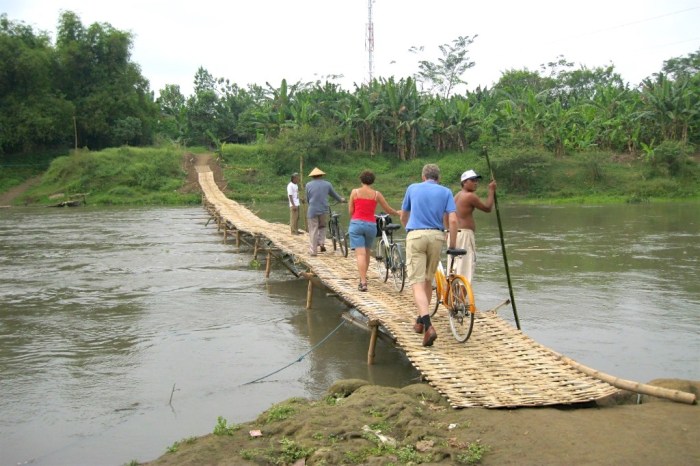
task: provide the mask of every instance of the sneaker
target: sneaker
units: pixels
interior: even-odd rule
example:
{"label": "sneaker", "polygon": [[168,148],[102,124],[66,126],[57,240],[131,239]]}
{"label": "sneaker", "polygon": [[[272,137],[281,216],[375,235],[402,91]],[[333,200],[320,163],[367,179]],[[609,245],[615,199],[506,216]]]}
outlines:
{"label": "sneaker", "polygon": [[326,252],[326,250],[325,246],[320,246],[320,252]]}
{"label": "sneaker", "polygon": [[437,334],[434,328],[435,327],[431,325],[425,332],[423,340],[423,346],[428,347],[428,346],[432,346],[434,341],[437,339]]}
{"label": "sneaker", "polygon": [[415,322],[413,328],[415,333],[422,334],[424,329],[424,324],[421,322]]}

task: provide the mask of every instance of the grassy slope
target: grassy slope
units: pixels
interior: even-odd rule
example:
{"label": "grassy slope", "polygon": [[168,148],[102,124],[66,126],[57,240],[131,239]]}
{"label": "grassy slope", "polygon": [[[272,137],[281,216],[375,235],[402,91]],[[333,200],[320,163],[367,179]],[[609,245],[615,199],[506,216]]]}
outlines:
{"label": "grassy slope", "polygon": [[[663,199],[700,200],[700,170],[697,162],[689,160],[683,172],[673,177],[638,158],[624,158],[604,153],[575,154],[558,160],[533,151],[494,150],[490,158],[499,186],[499,200],[509,202],[550,203],[577,203],[636,202]],[[324,156],[292,156],[276,154],[270,145],[226,145],[220,159],[231,196],[240,201],[280,201],[285,199],[285,187],[292,172],[301,171],[306,182],[313,165],[322,168],[339,193],[346,196],[359,184],[358,175],[364,169],[371,169],[378,176],[375,185],[391,203],[398,205],[408,184],[420,181],[421,168],[426,163],[437,163],[442,170],[442,183],[455,191],[459,190],[459,175],[470,167],[487,176],[488,169],[485,157],[472,152],[436,154],[402,162],[391,155],[372,156],[362,153],[334,153]],[[50,204],[83,193],[89,193],[88,202],[92,204],[134,204],[145,205],[198,203],[200,196],[185,189],[187,174],[183,164],[184,149],[175,147],[143,148],[121,147],[96,152],[80,151],[54,159],[43,174],[42,182],[14,200],[14,204]],[[6,191],[38,172],[19,166],[9,168],[5,166],[0,174],[0,192]],[[482,183],[479,193],[484,194],[486,183]],[[193,152],[205,152],[203,148],[193,148]]]}
{"label": "grassy slope", "polygon": [[[545,163],[526,165],[515,156],[495,153],[489,157],[499,185],[499,199],[510,202],[567,203],[635,202],[662,199],[700,199],[700,171],[696,162],[689,161],[688,168],[682,176],[672,177],[654,169],[640,159],[632,158],[620,159],[611,154],[598,153],[580,154],[557,160],[545,157]],[[437,163],[441,170],[443,183],[454,191],[459,190],[459,176],[465,169],[472,168],[486,176],[488,172],[486,158],[474,153],[459,154],[451,153],[428,156],[403,163],[390,156],[373,156],[355,153],[337,153],[318,164],[339,193],[346,195],[359,184],[358,175],[364,169],[373,170],[377,176],[375,186],[391,201],[400,201],[407,186],[411,183],[420,181],[421,168],[426,163]],[[284,188],[292,172],[301,171],[305,182],[313,166],[304,161],[303,171],[300,157],[288,160],[275,158],[264,146],[227,146],[223,156],[224,176],[235,190],[236,200],[270,201],[284,199]],[[482,183],[480,191],[485,193],[486,183]]]}

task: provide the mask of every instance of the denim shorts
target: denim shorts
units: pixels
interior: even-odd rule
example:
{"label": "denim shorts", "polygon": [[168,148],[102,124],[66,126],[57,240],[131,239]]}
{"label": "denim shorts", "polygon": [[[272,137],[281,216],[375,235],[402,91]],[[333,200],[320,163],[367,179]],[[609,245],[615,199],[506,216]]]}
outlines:
{"label": "denim shorts", "polygon": [[360,220],[351,220],[349,224],[350,249],[363,248],[371,249],[376,236],[377,228],[375,222],[368,222]]}

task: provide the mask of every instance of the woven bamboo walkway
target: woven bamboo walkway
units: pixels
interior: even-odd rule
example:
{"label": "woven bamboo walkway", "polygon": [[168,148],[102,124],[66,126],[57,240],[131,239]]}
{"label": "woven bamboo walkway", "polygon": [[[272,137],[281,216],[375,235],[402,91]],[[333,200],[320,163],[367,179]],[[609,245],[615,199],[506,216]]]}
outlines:
{"label": "woven bamboo walkway", "polygon": [[573,362],[531,339],[494,313],[478,312],[473,333],[466,344],[457,343],[452,336],[444,308],[439,310],[433,321],[439,336],[434,345],[428,348],[422,347],[422,336],[414,333],[415,308],[409,288],[398,294],[391,284],[369,277],[369,292],[363,293],[357,290],[358,279],[355,261],[351,253],[347,259],[330,251],[312,258],[308,253],[308,235],[289,235],[289,225],[264,221],[243,206],[225,196],[217,186],[209,167],[198,167],[204,202],[219,216],[238,230],[256,236],[265,238],[278,249],[292,254],[303,263],[330,289],[371,320],[377,320],[395,338],[396,343],[428,382],[447,398],[453,407],[514,407],[580,403],[599,399],[617,392],[615,386],[585,374],[576,368]]}

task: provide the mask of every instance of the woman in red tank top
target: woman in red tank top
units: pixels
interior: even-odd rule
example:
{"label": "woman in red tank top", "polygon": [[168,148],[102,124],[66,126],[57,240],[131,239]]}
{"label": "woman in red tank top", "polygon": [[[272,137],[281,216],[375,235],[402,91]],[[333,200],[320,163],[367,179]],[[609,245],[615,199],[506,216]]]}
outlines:
{"label": "woman in red tank top", "polygon": [[360,280],[358,287],[359,291],[367,291],[367,276],[373,243],[375,239],[377,229],[374,215],[378,204],[389,214],[399,216],[400,212],[392,208],[386,201],[382,194],[371,187],[375,180],[375,175],[370,170],[365,170],[360,175],[361,187],[352,190],[349,200],[348,207],[351,219],[349,226],[350,248],[355,251]]}

